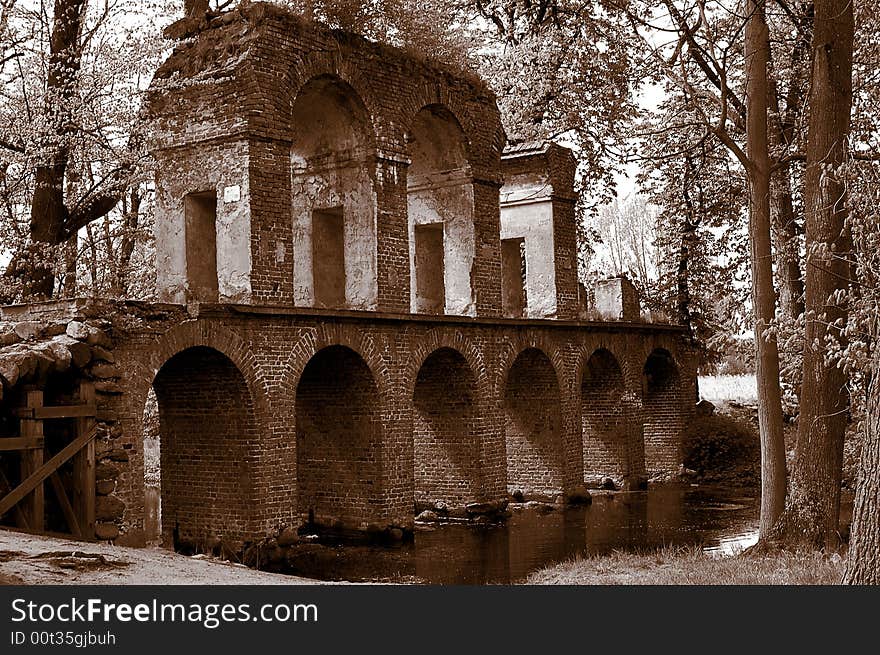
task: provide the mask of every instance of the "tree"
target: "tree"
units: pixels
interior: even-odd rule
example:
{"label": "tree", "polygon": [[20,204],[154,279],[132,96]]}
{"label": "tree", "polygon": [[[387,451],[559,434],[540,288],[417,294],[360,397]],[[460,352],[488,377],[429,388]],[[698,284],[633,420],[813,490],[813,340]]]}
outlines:
{"label": "tree", "polygon": [[6,91],[0,99],[0,162],[4,171],[0,198],[3,202],[2,225],[4,244],[12,250],[0,295],[6,302],[54,295],[56,286],[71,293],[76,265],[77,232],[94,222],[108,217],[119,221],[118,202],[140,188],[146,162],[139,112],[139,98],[165,46],[153,25],[168,2],[138,3],[133,0],[119,0],[113,3],[91,3],[84,0],[57,0],[40,11],[6,0],[2,34],[3,65],[0,71]]}
{"label": "tree", "polygon": [[774,538],[788,544],[801,544],[816,547],[837,545],[843,444],[849,406],[846,374],[843,367],[826,359],[827,351],[844,347],[847,310],[840,298],[846,292],[852,275],[850,234],[846,227],[848,211],[845,179],[841,171],[847,160],[853,91],[852,78],[854,39],[854,14],[851,0],[816,0],[815,8],[804,199],[807,260],[805,283],[805,331],[798,439],[785,513],[774,531]]}
{"label": "tree", "polygon": [[[769,27],[766,19],[765,0],[746,0],[743,13],[738,13],[736,5],[716,2],[714,8],[702,0],[692,3],[677,3],[672,0],[648,0],[641,11],[634,11],[629,2],[628,15],[634,30],[641,35],[658,68],[668,80],[690,98],[707,134],[724,144],[745,170],[749,185],[749,226],[752,298],[756,352],[759,427],[762,458],[762,497],[760,531],[762,537],[767,535],[781,513],[785,502],[785,454],[783,437],[778,344],[773,325],[776,313],[771,226],[770,184],[772,169],[768,120],[771,88],[769,70],[771,60]],[[655,9],[665,13],[665,23],[654,19]],[[745,73],[745,80],[737,78],[737,64]],[[675,37],[668,43],[662,42],[663,34]]]}

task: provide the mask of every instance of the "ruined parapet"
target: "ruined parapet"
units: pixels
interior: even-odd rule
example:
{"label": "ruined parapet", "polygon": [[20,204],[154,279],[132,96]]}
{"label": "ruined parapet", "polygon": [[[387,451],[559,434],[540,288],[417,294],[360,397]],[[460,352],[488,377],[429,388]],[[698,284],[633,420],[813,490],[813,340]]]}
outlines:
{"label": "ruined parapet", "polygon": [[519,144],[508,148],[502,158],[504,182],[501,192],[501,219],[503,302],[506,316],[522,316],[530,318],[577,318],[579,310],[579,296],[577,282],[575,205],[577,199],[573,187],[576,162],[570,150],[549,142]]}
{"label": "ruined parapet", "polygon": [[620,276],[598,281],[595,286],[595,293],[594,300],[596,313],[604,320],[635,322],[640,321],[640,305],[637,291],[633,284],[624,276]]}
{"label": "ruined parapet", "polygon": [[[147,102],[154,130],[151,148],[156,160],[156,241],[159,297],[176,303],[191,300],[348,309],[492,316],[500,314],[500,254],[498,212],[501,152],[505,138],[494,96],[480,79],[392,47],[308,21],[269,3],[248,3],[209,21],[190,39],[180,43],[155,76]],[[436,248],[437,233],[416,234],[423,225],[441,230],[443,245]]]}

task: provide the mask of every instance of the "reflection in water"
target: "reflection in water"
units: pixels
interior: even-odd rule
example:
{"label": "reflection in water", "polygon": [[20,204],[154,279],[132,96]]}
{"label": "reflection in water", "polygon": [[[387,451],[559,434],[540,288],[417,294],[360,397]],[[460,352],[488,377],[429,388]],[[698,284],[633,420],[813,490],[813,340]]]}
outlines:
{"label": "reflection in water", "polygon": [[534,509],[517,509],[505,525],[482,527],[460,524],[449,524],[417,529],[414,542],[396,548],[361,546],[329,546],[307,543],[300,546],[289,558],[286,572],[324,579],[407,581],[421,581],[438,584],[508,583],[520,580],[536,569],[580,555],[605,553],[615,550],[645,550],[673,544],[701,544],[709,550],[731,552],[757,533],[758,502],[754,497],[729,491],[684,487],[662,486],[648,491],[595,496],[591,506],[544,512]]}

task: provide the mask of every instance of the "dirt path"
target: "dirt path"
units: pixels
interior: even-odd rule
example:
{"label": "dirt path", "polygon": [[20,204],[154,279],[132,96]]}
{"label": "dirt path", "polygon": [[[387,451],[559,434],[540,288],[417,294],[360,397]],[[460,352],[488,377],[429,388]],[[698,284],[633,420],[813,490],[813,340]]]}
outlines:
{"label": "dirt path", "polygon": [[188,557],[157,548],[131,548],[73,541],[50,537],[38,536],[0,529],[0,584],[109,584],[113,585],[168,584],[241,584],[280,585],[321,583],[315,580],[252,570],[244,566],[200,557]]}

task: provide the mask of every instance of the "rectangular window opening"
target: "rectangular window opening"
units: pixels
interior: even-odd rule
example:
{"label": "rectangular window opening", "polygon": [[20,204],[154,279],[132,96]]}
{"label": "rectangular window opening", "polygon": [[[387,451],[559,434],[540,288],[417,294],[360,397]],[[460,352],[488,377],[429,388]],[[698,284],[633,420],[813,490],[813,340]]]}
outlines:
{"label": "rectangular window opening", "polygon": [[416,313],[433,314],[443,314],[445,310],[445,303],[444,234],[443,223],[415,225],[415,243]]}
{"label": "rectangular window opening", "polygon": [[190,299],[202,302],[217,302],[219,293],[216,244],[217,199],[215,190],[188,194],[184,200],[185,226],[186,272]]}
{"label": "rectangular window opening", "polygon": [[312,221],[312,240],[314,303],[316,307],[343,308],[346,300],[345,289],[345,249],[343,208],[337,207],[328,209],[314,210]]}
{"label": "rectangular window opening", "polygon": [[527,276],[524,238],[511,238],[501,240],[502,270],[502,300],[503,316],[513,318],[519,318],[524,316],[527,305],[526,286],[526,280]]}

